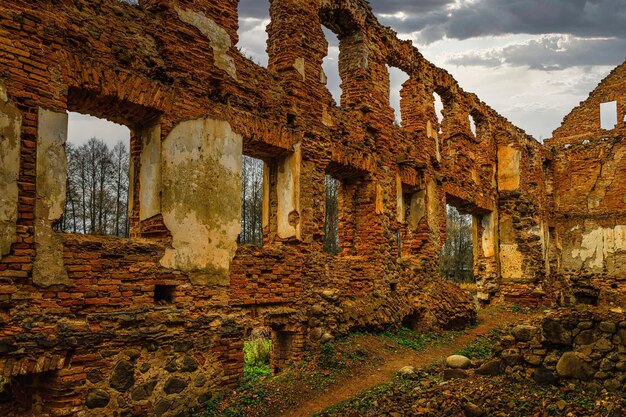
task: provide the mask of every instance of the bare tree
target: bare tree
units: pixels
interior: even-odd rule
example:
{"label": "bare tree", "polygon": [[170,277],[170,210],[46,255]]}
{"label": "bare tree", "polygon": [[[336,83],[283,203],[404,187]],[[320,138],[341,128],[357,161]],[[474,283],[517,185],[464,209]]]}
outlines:
{"label": "bare tree", "polygon": [[128,236],[128,217],[127,213],[129,152],[121,141],[111,149],[102,139],[91,138],[88,142],[78,147],[68,143],[66,148],[68,159],[67,194],[64,215],[60,222],[55,226],[57,230],[66,232],[124,236]]}
{"label": "bare tree", "polygon": [[241,231],[239,238],[239,243],[249,244],[262,245],[263,241],[262,209],[263,203],[263,175],[264,161],[244,155],[242,167],[242,208]]}
{"label": "bare tree", "polygon": [[466,282],[474,280],[473,271],[473,249],[472,226],[472,215],[461,215],[456,208],[448,205],[447,210],[446,240],[442,249],[440,265],[441,272],[444,278],[457,282]]}
{"label": "bare tree", "polygon": [[324,251],[331,254],[338,254],[341,249],[339,245],[339,195],[340,181],[330,175],[325,175],[325,200],[324,247]]}

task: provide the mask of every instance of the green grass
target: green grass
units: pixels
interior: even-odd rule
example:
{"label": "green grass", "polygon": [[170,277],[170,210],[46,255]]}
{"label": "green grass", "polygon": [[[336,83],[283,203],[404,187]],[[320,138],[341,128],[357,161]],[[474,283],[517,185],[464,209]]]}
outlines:
{"label": "green grass", "polygon": [[244,377],[245,381],[257,379],[262,376],[267,376],[271,375],[270,360],[272,345],[271,339],[257,337],[244,342]]}
{"label": "green grass", "polygon": [[392,341],[401,346],[409,348],[416,351],[422,351],[428,344],[433,343],[437,346],[441,346],[450,342],[458,333],[458,332],[449,331],[444,333],[435,333],[429,332],[425,333],[421,332],[417,332],[405,327],[403,327],[394,332],[388,331],[381,333],[382,336]]}
{"label": "green grass", "polygon": [[495,343],[493,340],[483,337],[479,337],[467,346],[459,350],[456,354],[464,356],[471,359],[484,359],[488,358],[493,347]]}

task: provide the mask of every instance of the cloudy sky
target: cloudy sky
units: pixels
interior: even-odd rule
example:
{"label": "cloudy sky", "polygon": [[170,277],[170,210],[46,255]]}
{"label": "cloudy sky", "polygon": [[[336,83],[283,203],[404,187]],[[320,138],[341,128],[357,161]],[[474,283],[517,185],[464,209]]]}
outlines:
{"label": "cloudy sky", "polygon": [[[540,140],[551,136],[551,132],[559,126],[564,116],[583,99],[610,70],[626,59],[626,0],[370,0],[370,4],[381,22],[397,31],[400,38],[411,40],[430,61],[449,71],[466,91],[474,92],[484,101],[514,123]],[[269,0],[240,0],[240,46],[246,55],[262,65],[267,65],[265,28],[269,21]],[[120,139],[128,141],[129,134],[126,128],[71,113],[69,137],[72,142],[81,143],[92,136],[107,137],[113,143]],[[332,31],[324,30],[331,45],[324,66],[329,79],[328,86],[337,101],[340,94],[337,66],[338,42]],[[399,89],[406,76],[401,71],[391,70],[391,101],[394,108],[399,107]]]}
{"label": "cloudy sky", "polygon": [[[484,101],[514,123],[539,139],[550,137],[567,113],[588,95],[598,82],[626,58],[626,0],[370,0],[371,5],[380,22],[394,29],[400,38],[412,40],[428,60],[450,72],[466,91],[475,92]],[[265,25],[269,23],[268,4],[262,0],[240,0],[240,46],[246,54],[259,63],[266,65],[265,44]],[[324,67],[329,79],[329,88],[336,98],[339,94],[339,82],[336,68],[338,52],[336,37],[329,31],[325,31],[331,45]],[[392,103],[397,108],[399,101],[399,87],[406,76],[399,71],[391,71]]]}

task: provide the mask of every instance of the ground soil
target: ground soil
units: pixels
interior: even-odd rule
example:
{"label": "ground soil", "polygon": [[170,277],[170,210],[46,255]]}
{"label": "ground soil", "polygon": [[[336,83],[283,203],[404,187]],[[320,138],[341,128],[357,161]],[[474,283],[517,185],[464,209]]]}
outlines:
{"label": "ground soil", "polygon": [[364,335],[357,338],[358,343],[377,350],[376,354],[379,358],[378,366],[372,368],[365,366],[350,374],[341,376],[318,392],[310,392],[303,396],[293,405],[276,414],[285,417],[299,417],[308,416],[322,411],[338,403],[349,399],[362,392],[391,379],[401,367],[410,366],[417,368],[424,367],[441,360],[468,345],[479,337],[488,335],[494,329],[530,319],[534,314],[494,308],[480,312],[477,326],[457,335],[448,343],[443,346],[433,344],[422,351],[417,351],[409,349],[387,349],[382,346],[379,338],[369,335]]}

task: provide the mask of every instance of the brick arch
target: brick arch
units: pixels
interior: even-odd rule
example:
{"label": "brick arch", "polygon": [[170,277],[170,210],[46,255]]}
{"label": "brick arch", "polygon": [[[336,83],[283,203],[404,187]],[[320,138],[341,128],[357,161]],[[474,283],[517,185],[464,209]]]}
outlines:
{"label": "brick arch", "polygon": [[169,87],[134,74],[125,72],[114,71],[100,64],[82,61],[76,56],[66,54],[60,60],[63,64],[62,71],[63,81],[67,88],[68,110],[82,111],[132,128],[143,125],[159,116],[170,111],[174,105],[175,97],[173,90]]}

